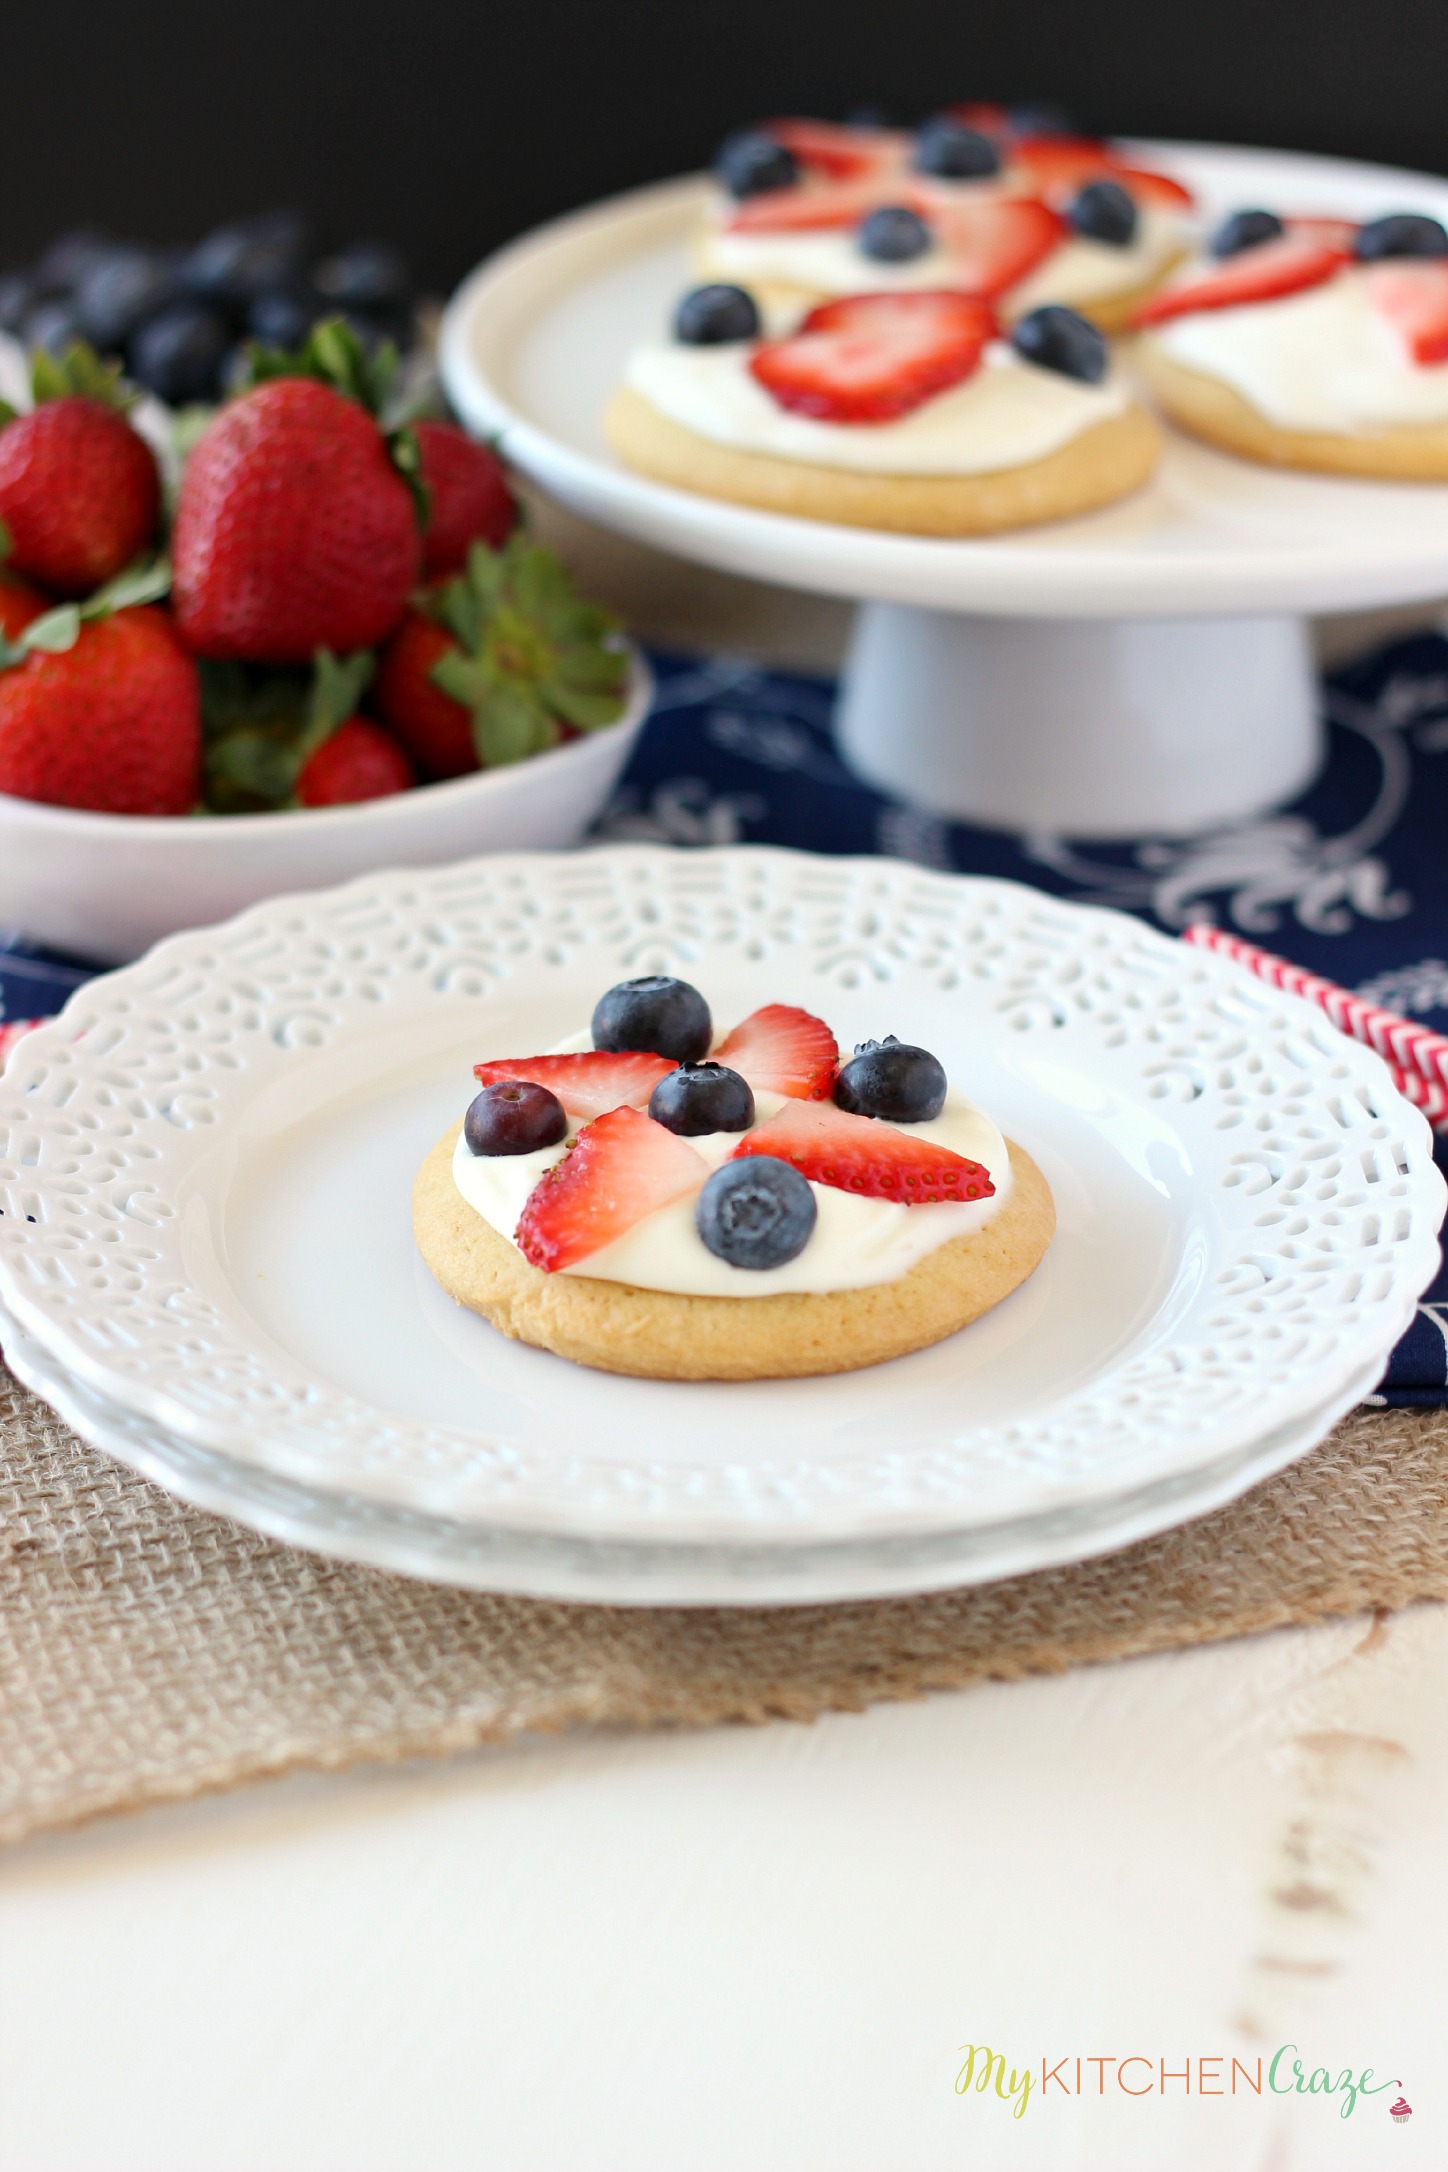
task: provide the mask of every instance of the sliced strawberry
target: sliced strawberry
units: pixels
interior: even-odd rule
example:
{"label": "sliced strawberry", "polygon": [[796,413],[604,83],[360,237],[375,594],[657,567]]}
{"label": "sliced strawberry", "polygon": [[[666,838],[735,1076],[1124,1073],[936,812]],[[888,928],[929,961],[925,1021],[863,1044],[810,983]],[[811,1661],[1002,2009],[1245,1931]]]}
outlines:
{"label": "sliced strawberry", "polygon": [[676,1067],[671,1061],[651,1053],[635,1052],[586,1051],[573,1053],[481,1062],[474,1066],[475,1075],[483,1087],[511,1080],[527,1080],[545,1086],[555,1095],[569,1114],[587,1120],[623,1106],[645,1106],[657,1081]]}
{"label": "sliced strawberry", "polygon": [[1358,228],[1357,223],[1342,219],[1313,216],[1287,216],[1284,221],[1286,231],[1292,238],[1336,249],[1346,255],[1352,255]]}
{"label": "sliced strawberry", "polygon": [[812,312],[795,336],[758,345],[748,364],[752,375],[784,409],[835,423],[875,424],[895,420],[971,375],[991,334],[993,321],[986,310],[972,316],[920,308],[914,296],[899,297],[906,305],[891,312],[881,306],[891,298],[871,296],[872,320],[835,330],[819,328]]}
{"label": "sliced strawberry", "polygon": [[527,1199],[514,1236],[526,1259],[547,1273],[557,1272],[599,1251],[649,1215],[702,1187],[710,1169],[700,1154],[683,1139],[634,1108],[617,1106],[584,1127],[560,1162],[540,1179]]}
{"label": "sliced strawberry", "polygon": [[1413,361],[1421,366],[1448,362],[1448,259],[1403,259],[1384,261],[1365,267],[1364,275],[1371,304],[1399,335]]}
{"label": "sliced strawberry", "polygon": [[1191,191],[1178,181],[1162,173],[1118,163],[1112,160],[1107,177],[1116,179],[1140,202],[1168,211],[1180,212],[1192,210],[1196,203]]}
{"label": "sliced strawberry", "polygon": [[818,170],[836,180],[858,179],[891,166],[904,166],[907,139],[899,132],[859,128],[800,118],[783,118],[766,123],[764,132],[789,150],[802,167]]}
{"label": "sliced strawberry", "polygon": [[946,198],[938,192],[928,215],[951,258],[958,288],[985,299],[998,296],[1027,276],[1067,235],[1061,215],[1039,199],[1030,197]]}
{"label": "sliced strawberry", "polygon": [[1281,297],[1318,285],[1332,276],[1347,259],[1345,251],[1289,235],[1242,250],[1180,284],[1169,287],[1137,308],[1132,321],[1137,326],[1148,326],[1200,311],[1213,310]]}
{"label": "sliced strawberry", "polygon": [[907,321],[949,329],[983,330],[988,338],[997,330],[997,319],[989,304],[976,295],[949,288],[869,292],[836,298],[815,306],[802,321],[798,330],[833,332],[873,330],[889,331]]}
{"label": "sliced strawberry", "polygon": [[793,1163],[809,1180],[849,1192],[911,1204],[974,1200],[994,1195],[994,1186],[985,1167],[933,1142],[872,1119],[846,1113],[830,1103],[793,1101],[775,1116],[753,1127],[735,1151],[733,1159],[755,1154],[772,1155]]}
{"label": "sliced strawberry", "polygon": [[713,1058],[741,1074],[753,1089],[804,1099],[821,1100],[830,1093],[838,1061],[839,1048],[827,1024],[801,1008],[772,1003],[757,1010],[733,1028]]}
{"label": "sliced strawberry", "polygon": [[1010,145],[1010,165],[1024,170],[1034,185],[1053,194],[1073,194],[1083,183],[1110,173],[1114,162],[1105,143],[1097,139],[1067,135],[1045,134],[1021,137]]}
{"label": "sliced strawberry", "polygon": [[[819,186],[772,189],[746,199],[732,210],[725,223],[727,232],[758,233],[851,229],[881,203],[879,179],[853,180]],[[908,186],[892,192],[892,200],[915,209],[914,191]]]}

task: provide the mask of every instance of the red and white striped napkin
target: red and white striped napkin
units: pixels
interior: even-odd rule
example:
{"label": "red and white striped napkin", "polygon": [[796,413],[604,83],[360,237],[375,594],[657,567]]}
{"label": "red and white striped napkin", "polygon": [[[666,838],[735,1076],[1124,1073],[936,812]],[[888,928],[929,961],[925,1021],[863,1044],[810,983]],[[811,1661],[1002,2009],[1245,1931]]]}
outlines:
{"label": "red and white striped napkin", "polygon": [[1448,1132],[1448,1039],[1325,979],[1213,926],[1198,923],[1184,931],[1183,941],[1228,957],[1268,983],[1317,1004],[1339,1030],[1373,1048],[1386,1061],[1398,1090],[1425,1114],[1436,1130]]}

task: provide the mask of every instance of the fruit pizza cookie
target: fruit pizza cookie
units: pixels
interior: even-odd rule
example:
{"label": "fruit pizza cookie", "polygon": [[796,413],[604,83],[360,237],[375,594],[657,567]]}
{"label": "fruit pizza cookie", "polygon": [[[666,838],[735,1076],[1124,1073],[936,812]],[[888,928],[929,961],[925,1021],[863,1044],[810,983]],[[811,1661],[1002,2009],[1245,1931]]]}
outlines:
{"label": "fruit pizza cookie", "polygon": [[806,518],[926,535],[971,536],[1067,517],[1117,500],[1145,482],[1156,462],[1159,433],[1112,363],[1098,327],[1064,305],[1044,304],[1005,328],[989,302],[947,287],[907,288],[853,295],[815,306],[784,336],[766,338],[757,304],[746,288],[720,283],[689,292],[676,311],[671,337],[636,349],[604,418],[612,448],[632,469],[688,490]]}
{"label": "fruit pizza cookie", "polygon": [[423,1258],[446,1292],[511,1336],[606,1371],[678,1379],[743,1379],[831,1373],[861,1367],[939,1342],[1001,1301],[1036,1269],[1055,1230],[1054,1202],[1036,1163],[950,1082],[934,1055],[891,1038],[863,1044],[843,1063],[830,1027],[799,1007],[769,1003],[718,1037],[705,999],[687,982],[655,977],[611,988],[594,1009],[591,1034],[550,1055],[489,1060],[475,1066],[481,1089],[464,1118],[430,1153],[414,1185],[414,1230]]}
{"label": "fruit pizza cookie", "polygon": [[1041,117],[972,104],[947,110],[913,132],[795,120],[774,121],[729,137],[715,160],[716,188],[695,250],[703,277],[750,288],[771,324],[823,300],[871,289],[944,287],[976,294],[1013,319],[1047,302],[1076,307],[1107,331],[1116,330],[1188,250],[1194,234],[1191,193],[1171,177],[1142,168],[1111,146],[1044,125]]}
{"label": "fruit pizza cookie", "polygon": [[1448,232],[1436,218],[1415,212],[1390,213],[1361,224],[1317,217],[1293,218],[1255,209],[1236,212],[1216,230],[1207,260],[1193,264],[1136,313],[1140,372],[1167,415],[1184,429],[1226,450],[1261,462],[1383,478],[1448,481]]}

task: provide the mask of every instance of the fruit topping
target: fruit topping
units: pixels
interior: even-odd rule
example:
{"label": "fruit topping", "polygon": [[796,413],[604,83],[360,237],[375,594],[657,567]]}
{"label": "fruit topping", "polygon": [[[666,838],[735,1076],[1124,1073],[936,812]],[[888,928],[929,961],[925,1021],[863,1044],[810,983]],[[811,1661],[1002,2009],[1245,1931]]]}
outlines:
{"label": "fruit topping", "polygon": [[727,1263],[745,1270],[764,1270],[785,1264],[802,1252],[815,1227],[819,1211],[814,1193],[805,1177],[788,1162],[763,1153],[744,1161],[729,1161],[712,1173],[700,1193],[695,1212],[696,1228],[707,1250]]}
{"label": "fruit topping", "polygon": [[0,430],[0,517],[9,538],[7,565],[63,597],[88,596],[114,577],[154,539],[160,511],[160,480],[154,453],[126,419],[116,365],[103,366],[86,350],[72,349],[62,364],[41,352],[32,364],[35,404],[28,413],[8,416]]}
{"label": "fruit topping", "polygon": [[715,283],[694,288],[684,295],[675,312],[673,330],[676,340],[689,345],[729,344],[758,338],[761,327],[759,312],[751,295],[738,285]]}
{"label": "fruit topping", "polygon": [[749,1083],[736,1071],[717,1062],[707,1060],[697,1064],[684,1064],[667,1072],[651,1092],[647,1112],[655,1120],[682,1137],[745,1131],[754,1120],[755,1102]]}
{"label": "fruit topping", "polygon": [[1214,231],[1209,242],[1209,254],[1222,261],[1265,242],[1281,239],[1286,231],[1283,220],[1267,209],[1250,208],[1231,213]]}
{"label": "fruit topping", "polygon": [[928,253],[933,243],[932,229],[917,212],[904,205],[888,205],[872,211],[861,224],[857,236],[859,248],[865,256],[880,262],[907,262]]}
{"label": "fruit topping", "polygon": [[633,1107],[623,1106],[602,1115],[584,1127],[560,1162],[543,1176],[528,1197],[514,1235],[526,1259],[545,1272],[556,1272],[587,1258],[622,1235],[647,1216],[701,1188],[709,1166],[693,1147]]}
{"label": "fruit topping", "polygon": [[1077,312],[1065,306],[1046,304],[1028,313],[1012,328],[1011,346],[1026,361],[1088,383],[1100,383],[1109,368],[1109,346],[1098,328]]}
{"label": "fruit topping", "polygon": [[934,1143],[822,1103],[794,1101],[749,1132],[731,1157],[736,1161],[756,1155],[776,1156],[793,1164],[808,1179],[840,1190],[910,1204],[977,1200],[994,1194],[989,1172],[981,1165]]}
{"label": "fruit topping", "polygon": [[914,162],[917,171],[937,177],[955,180],[985,178],[1000,172],[1000,153],[989,135],[947,113],[925,122],[916,139]]}
{"label": "fruit topping", "polygon": [[993,312],[964,295],[857,296],[810,311],[793,337],[761,344],[748,361],[751,374],[783,408],[827,422],[876,424],[894,420],[971,376],[994,329]]}
{"label": "fruit topping", "polygon": [[453,424],[425,419],[414,425],[422,482],[427,500],[427,518],[423,537],[424,575],[430,579],[455,575],[464,569],[471,544],[479,541],[492,550],[499,550],[518,524],[519,514],[501,460],[490,445],[477,442]]}
{"label": "fruit topping", "polygon": [[0,672],[0,792],[64,806],[117,814],[179,816],[191,813],[199,798],[201,749],[200,709],[196,667],[177,642],[166,614],[152,607],[121,608],[108,615],[82,618],[70,607],[72,637],[68,646],[37,648]]}
{"label": "fruit topping", "polygon": [[474,1074],[484,1087],[522,1079],[547,1088],[569,1114],[587,1121],[622,1106],[644,1107],[660,1080],[675,1067],[667,1059],[647,1052],[590,1051],[485,1061],[474,1066]]}
{"label": "fruit topping", "polygon": [[917,1045],[900,1043],[893,1034],[882,1041],[857,1044],[853,1058],[840,1068],[832,1094],[837,1107],[855,1115],[897,1123],[925,1122],[941,1114],[947,1089],[946,1071],[935,1056]]}
{"label": "fruit topping", "polygon": [[878,179],[863,182],[856,180],[825,185],[812,189],[788,188],[768,191],[744,203],[727,220],[728,231],[739,233],[760,233],[794,231],[825,231],[853,227],[878,204],[880,191]]}
{"label": "fruit topping", "polygon": [[1359,260],[1369,262],[1385,259],[1412,258],[1440,258],[1448,254],[1448,231],[1438,219],[1423,214],[1399,213],[1382,216],[1362,225],[1356,235],[1355,253]]}
{"label": "fruit topping", "polygon": [[1017,284],[1042,262],[1065,236],[1066,228],[1057,211],[1035,198],[981,198],[936,204],[931,213],[941,241],[953,259],[956,286],[971,295],[991,299]]}
{"label": "fruit topping", "polygon": [[1138,224],[1138,211],[1133,198],[1120,181],[1108,177],[1087,182],[1072,199],[1067,211],[1069,223],[1078,235],[1113,246],[1127,247],[1135,240]]}
{"label": "fruit topping", "polygon": [[421,569],[419,529],[412,491],[395,464],[382,430],[358,400],[308,375],[286,375],[257,386],[223,408],[202,432],[183,471],[173,532],[174,608],[181,634],[195,653],[210,657],[305,663],[321,646],[340,653],[379,643],[400,622]]}
{"label": "fruit topping", "polygon": [[877,117],[872,116],[844,125],[790,117],[769,122],[765,132],[775,142],[783,145],[801,167],[841,180],[860,178],[898,160],[900,139],[880,126]]}
{"label": "fruit topping", "polygon": [[531,1153],[556,1145],[566,1137],[568,1125],[567,1113],[557,1096],[540,1083],[523,1079],[508,1079],[487,1086],[470,1104],[464,1120],[464,1137],[471,1154],[482,1157],[502,1157]]}
{"label": "fruit topping", "polygon": [[593,1011],[591,1026],[596,1049],[616,1051],[647,1051],[676,1063],[697,1064],[708,1052],[713,1030],[709,1008],[700,992],[686,981],[666,976],[647,976],[615,985],[603,995]]}
{"label": "fruit topping", "polygon": [[1342,250],[1289,236],[1246,247],[1212,269],[1197,273],[1151,298],[1137,309],[1131,322],[1137,326],[1149,326],[1201,310],[1211,310],[1279,298],[1324,283],[1348,260]]}
{"label": "fruit topping", "polygon": [[1390,260],[1369,266],[1364,277],[1372,307],[1395,329],[1415,364],[1426,366],[1448,362],[1448,262],[1441,260]]}
{"label": "fruit topping", "polygon": [[1195,201],[1191,193],[1183,184],[1168,176],[1154,171],[1113,163],[1111,172],[1129,191],[1137,201],[1171,213],[1191,212],[1195,207]]}
{"label": "fruit topping", "polygon": [[1066,199],[1094,178],[1115,178],[1137,199],[1171,211],[1189,210],[1194,203],[1190,191],[1169,176],[1130,165],[1102,142],[1052,130],[1024,134],[1010,146],[1009,164],[1022,170],[1034,185],[1056,199]]}
{"label": "fruit topping", "polygon": [[713,172],[722,187],[735,199],[744,199],[769,192],[793,188],[800,179],[800,166],[791,151],[775,137],[760,130],[745,130],[728,136],[714,159]]}
{"label": "fruit topping", "polygon": [[824,1099],[829,1095],[838,1059],[838,1048],[833,1034],[825,1023],[800,1007],[772,1004],[756,1010],[732,1029],[716,1053],[717,1060],[738,1072],[756,1092],[769,1092],[800,1099]]}
{"label": "fruit topping", "polygon": [[370,719],[354,715],[340,723],[303,761],[296,777],[295,796],[300,806],[314,808],[347,805],[389,796],[410,789],[416,781],[411,762],[397,740]]}

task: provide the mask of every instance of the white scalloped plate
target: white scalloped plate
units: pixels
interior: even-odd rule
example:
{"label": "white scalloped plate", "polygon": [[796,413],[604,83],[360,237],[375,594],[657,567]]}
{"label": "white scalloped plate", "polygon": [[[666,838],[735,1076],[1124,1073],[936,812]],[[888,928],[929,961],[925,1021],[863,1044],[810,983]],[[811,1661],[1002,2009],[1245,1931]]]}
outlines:
{"label": "white scalloped plate", "polygon": [[[754,848],[688,854],[635,846],[396,873],[254,908],[222,928],[173,937],[142,962],[81,989],[58,1021],[20,1043],[0,1088],[0,1301],[79,1385],[190,1448],[275,1480],[393,1512],[585,1545],[792,1548],[924,1539],[1041,1519],[1076,1523],[1130,1497],[1189,1497],[1205,1473],[1244,1469],[1268,1437],[1314,1439],[1387,1354],[1434,1269],[1444,1196],[1425,1121],[1393,1091],[1384,1066],[1304,1006],[1126,919],[997,882]],[[1041,1271],[984,1322],[928,1352],[864,1373],[806,1382],[690,1385],[611,1379],[511,1343],[442,1297],[411,1249],[407,1196],[415,1164],[468,1097],[475,1056],[552,1043],[585,1020],[599,990],[624,975],[662,967],[698,981],[723,1021],[773,997],[820,1010],[844,1042],[890,1030],[925,1042],[1040,1160],[1057,1195],[1061,1230]]]}

